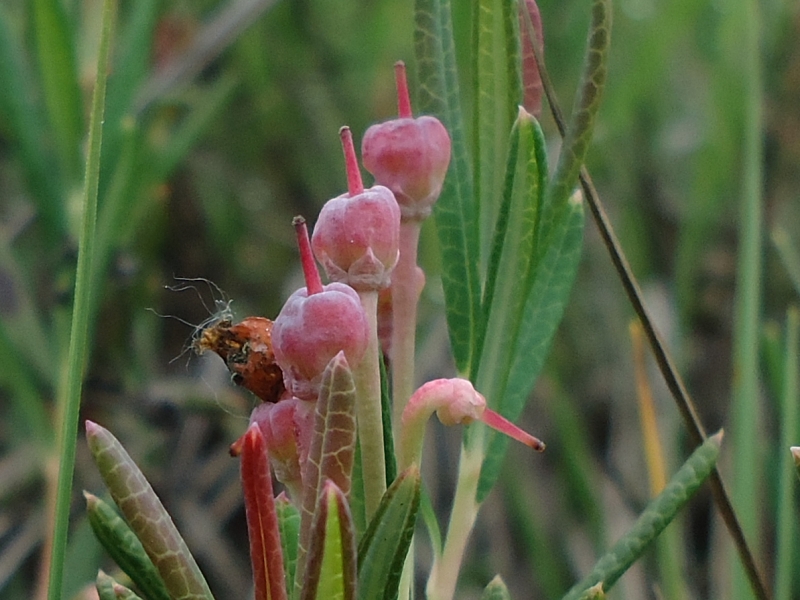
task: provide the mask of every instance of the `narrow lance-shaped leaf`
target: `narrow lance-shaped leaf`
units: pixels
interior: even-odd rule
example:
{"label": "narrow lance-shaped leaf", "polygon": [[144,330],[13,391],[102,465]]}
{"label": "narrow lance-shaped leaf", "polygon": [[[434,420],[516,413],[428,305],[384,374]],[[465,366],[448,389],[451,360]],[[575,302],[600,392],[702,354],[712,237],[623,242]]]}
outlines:
{"label": "narrow lance-shaped leaf", "polygon": [[244,435],[241,451],[241,474],[244,496],[254,582],[255,600],[283,600],[287,598],[284,566],[278,520],[273,493],[272,480],[266,444],[258,424],[253,423]]}
{"label": "narrow lance-shaped leaf", "polygon": [[548,189],[548,196],[554,208],[566,202],[575,185],[592,136],[595,118],[599,108],[607,73],[607,62],[611,30],[611,0],[593,0],[591,23],[582,79],[574,101],[572,112],[560,153],[556,169]]}
{"label": "narrow lance-shaped leaf", "polygon": [[353,377],[344,353],[340,352],[330,362],[324,371],[316,407],[313,437],[307,459],[303,469],[303,494],[301,514],[300,537],[294,589],[298,592],[303,583],[302,578],[305,572],[312,525],[318,498],[325,481],[329,479],[341,490],[345,497],[349,496],[356,438],[355,407],[355,387]]}
{"label": "narrow lance-shaped leaf", "polygon": [[96,496],[84,492],[87,505],[87,516],[95,535],[115,562],[131,579],[140,591],[150,600],[170,600],[169,594],[156,568],[136,535],[112,507]]}
{"label": "narrow lance-shaped leaf", "polygon": [[474,204],[472,176],[462,120],[459,96],[458,77],[452,31],[450,0],[415,0],[415,50],[419,84],[417,104],[421,112],[437,116],[448,130],[452,143],[452,157],[440,198],[434,206],[434,214],[442,255],[442,282],[446,300],[448,324],[452,349],[457,368],[462,372],[468,372],[475,328],[479,320],[480,284],[478,273],[479,244],[476,208]]}
{"label": "narrow lance-shaped leaf", "polygon": [[667,526],[714,469],[719,453],[722,436],[721,430],[697,448],[670,481],[664,491],[651,501],[632,527],[596,564],[591,573],[580,582],[571,588],[563,600],[577,600],[583,597],[587,589],[601,582],[604,590],[610,589],[623,573],[639,558],[646,548]]}
{"label": "narrow lance-shaped leaf", "polygon": [[536,224],[542,192],[537,148],[544,140],[534,118],[521,107],[508,144],[506,174],[502,200],[495,228],[483,303],[485,332],[479,333],[479,363],[475,377],[476,385],[491,403],[499,403],[505,390],[523,311],[533,277]]}
{"label": "narrow lance-shaped leaf", "polygon": [[310,544],[300,600],[355,600],[357,576],[357,566],[355,536],[355,531],[347,500],[342,491],[331,480],[326,480],[317,505],[311,530]]}
{"label": "narrow lance-shaped leaf", "polygon": [[138,467],[113,435],[108,430],[88,420],[86,426],[87,441],[99,471],[113,498],[158,570],[173,600],[213,600],[213,596],[199,568],[165,508]]}
{"label": "narrow lance-shaped leaf", "polygon": [[275,500],[284,563],[285,581],[290,585],[295,579],[295,569],[297,560],[300,525],[300,515],[299,511],[286,495],[283,491]]}
{"label": "narrow lance-shaped leaf", "polygon": [[378,509],[360,543],[358,550],[358,598],[361,600],[396,599],[404,562],[412,539],[420,497],[420,475],[418,467],[414,465],[401,473],[385,494]]}
{"label": "narrow lance-shaped leaf", "polygon": [[474,109],[473,146],[475,154],[475,166],[474,170],[476,202],[479,214],[481,264],[486,273],[492,273],[487,264],[494,227],[502,201],[508,142],[508,138],[517,115],[517,107],[522,103],[522,90],[520,78],[520,50],[516,2],[509,0],[480,0],[474,4],[474,21],[473,42],[475,66],[474,91],[475,105]]}
{"label": "narrow lance-shaped leaf", "polygon": [[[560,321],[574,281],[580,259],[583,237],[584,217],[583,200],[577,192],[565,206],[562,214],[555,222],[555,229],[550,231],[544,253],[537,265],[533,280],[518,327],[518,332],[508,374],[508,379],[502,396],[495,398],[487,397],[492,407],[509,420],[514,421],[518,418],[528,398],[544,362],[550,343]],[[486,436],[488,445],[476,496],[479,503],[483,501],[497,479],[508,442],[505,436],[489,431]]]}

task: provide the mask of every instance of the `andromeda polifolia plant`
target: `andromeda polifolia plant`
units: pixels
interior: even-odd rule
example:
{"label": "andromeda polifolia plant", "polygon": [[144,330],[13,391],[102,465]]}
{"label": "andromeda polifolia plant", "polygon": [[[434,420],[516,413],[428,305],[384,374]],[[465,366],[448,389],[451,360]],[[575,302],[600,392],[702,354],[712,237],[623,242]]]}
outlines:
{"label": "andromeda polifolia plant", "polygon": [[[347,191],[324,204],[310,237],[303,217],[293,220],[306,285],[289,296],[274,321],[262,316],[217,319],[198,334],[194,346],[197,352],[213,351],[225,361],[234,381],[258,398],[247,428],[230,449],[240,462],[255,600],[413,598],[411,546],[422,499],[422,451],[426,424],[434,412],[445,426],[462,425],[464,434],[450,521],[444,540],[426,518],[434,555],[425,592],[431,600],[453,599],[466,545],[480,508],[497,479],[509,437],[541,452],[546,445],[514,424],[529,397],[568,298],[581,253],[584,218],[582,193],[574,190],[589,143],[605,80],[611,18],[609,0],[594,0],[584,73],[554,173],[549,174],[544,135],[538,121],[543,89],[537,57],[544,47],[536,2],[502,3],[481,0],[475,16],[473,145],[465,139],[447,0],[416,0],[416,42],[419,117],[413,116],[405,64],[395,64],[399,117],[370,127],[362,137],[362,161],[377,185],[364,187],[350,128],[339,130],[346,166]],[[90,520],[98,538],[130,578],[134,592],[102,573],[96,582],[100,597],[196,600],[212,598],[211,590],[153,489],[116,439],[98,424],[86,422],[86,440],[121,516],[95,496],[86,495]],[[722,434],[709,438],[688,460],[630,530],[566,598],[600,598],[658,535],[714,468]],[[422,222],[433,214],[442,252],[442,280],[456,375],[415,385],[417,307],[426,278],[416,259]],[[483,598],[509,598],[508,590],[499,576],[487,585]],[[322,265],[330,283],[323,284],[316,261]],[[273,477],[285,491],[277,494]]]}

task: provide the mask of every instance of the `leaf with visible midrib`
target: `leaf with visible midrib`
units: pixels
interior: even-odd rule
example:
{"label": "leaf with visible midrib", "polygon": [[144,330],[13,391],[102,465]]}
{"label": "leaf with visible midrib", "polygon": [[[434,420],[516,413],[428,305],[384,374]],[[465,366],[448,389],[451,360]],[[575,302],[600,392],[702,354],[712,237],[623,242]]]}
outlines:
{"label": "leaf with visible midrib", "polygon": [[445,295],[447,320],[453,356],[459,371],[467,372],[473,348],[475,328],[479,318],[480,284],[478,273],[478,230],[476,208],[474,204],[472,175],[463,127],[449,0],[415,0],[415,53],[418,70],[417,108],[419,112],[435,115],[441,120],[449,132],[452,143],[452,157],[440,198],[434,206],[434,216],[442,254],[442,283]]}

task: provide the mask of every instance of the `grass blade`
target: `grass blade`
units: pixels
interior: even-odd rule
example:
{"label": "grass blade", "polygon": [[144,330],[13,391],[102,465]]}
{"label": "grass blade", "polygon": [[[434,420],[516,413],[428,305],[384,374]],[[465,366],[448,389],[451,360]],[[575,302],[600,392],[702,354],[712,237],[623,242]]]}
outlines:
{"label": "grass blade", "polygon": [[31,102],[37,95],[28,84],[30,77],[20,49],[25,45],[14,37],[5,6],[0,5],[0,80],[3,84],[0,88],[0,111],[4,114],[9,130],[12,146],[16,146],[28,187],[37,206],[37,213],[44,223],[47,233],[46,239],[53,244],[58,243],[64,231],[65,220],[60,183],[55,172],[49,165],[53,162],[40,141],[46,138],[44,121],[38,104]]}
{"label": "grass blade", "polygon": [[667,526],[714,469],[719,453],[722,437],[721,431],[710,438],[694,452],[674,476],[661,494],[651,501],[632,527],[596,564],[591,573],[569,591],[563,600],[577,600],[591,587],[601,582],[603,590],[609,590],[619,578],[638,558],[646,548]]}
{"label": "grass blade", "polygon": [[88,355],[89,310],[91,305],[91,274],[97,210],[97,201],[105,94],[107,77],[107,70],[116,4],[113,0],[105,0],[103,7],[101,39],[98,54],[97,78],[93,94],[89,128],[89,146],[84,183],[83,211],[79,243],[78,259],[69,349],[67,361],[68,367],[64,394],[60,395],[64,403],[60,408],[60,457],[48,593],[49,600],[61,600],[64,559],[67,539],[76,448],[76,441],[83,375]]}
{"label": "grass blade", "polygon": [[[39,69],[45,98],[45,102],[59,157],[59,162],[64,179],[70,183],[78,179],[80,171],[80,147],[83,126],[81,94],[78,81],[73,34],[62,3],[58,0],[33,0],[33,14]],[[97,64],[105,68],[108,63],[105,61]],[[98,68],[98,81],[100,76]]]}

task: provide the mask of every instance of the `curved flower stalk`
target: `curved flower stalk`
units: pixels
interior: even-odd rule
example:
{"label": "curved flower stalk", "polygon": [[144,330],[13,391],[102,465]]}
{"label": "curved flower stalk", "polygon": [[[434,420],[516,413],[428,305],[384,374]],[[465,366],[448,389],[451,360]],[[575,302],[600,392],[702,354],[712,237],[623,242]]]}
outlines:
{"label": "curved flower stalk", "polygon": [[485,398],[475,389],[470,381],[459,378],[430,380],[418,389],[412,396],[403,412],[400,443],[400,468],[404,469],[420,461],[425,425],[435,411],[443,425],[469,424],[475,421],[479,421],[539,452],[545,451],[545,444],[537,438],[527,433],[488,407]]}

